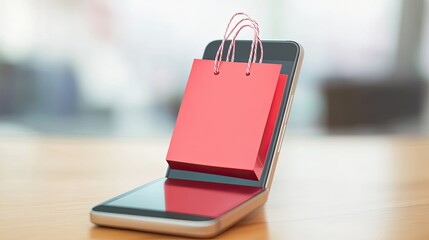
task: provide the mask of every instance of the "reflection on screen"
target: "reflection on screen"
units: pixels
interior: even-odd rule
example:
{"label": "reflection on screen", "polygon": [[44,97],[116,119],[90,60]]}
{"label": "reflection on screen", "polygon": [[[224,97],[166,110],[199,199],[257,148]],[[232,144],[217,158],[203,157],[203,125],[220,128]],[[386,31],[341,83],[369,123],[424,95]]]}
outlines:
{"label": "reflection on screen", "polygon": [[262,188],[236,185],[175,179],[168,179],[164,178],[153,182],[112,201],[105,205],[110,206],[123,207],[165,212],[179,213],[211,217],[217,217],[239,205],[258,193],[261,192]]}

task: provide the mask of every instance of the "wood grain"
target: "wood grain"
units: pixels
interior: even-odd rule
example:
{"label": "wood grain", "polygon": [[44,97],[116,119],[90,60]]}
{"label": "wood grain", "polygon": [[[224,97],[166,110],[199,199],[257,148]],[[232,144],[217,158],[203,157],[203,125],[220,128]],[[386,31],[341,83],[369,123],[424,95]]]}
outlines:
{"label": "wood grain", "polygon": [[[268,202],[264,207],[257,210],[239,224],[216,238],[220,239],[404,239],[429,240],[429,139],[407,137],[326,137],[308,138],[286,137]],[[164,161],[169,139],[120,139],[0,138],[0,239],[181,239],[177,237],[132,231],[94,227],[89,220],[89,211],[93,205],[164,175],[167,165]]]}

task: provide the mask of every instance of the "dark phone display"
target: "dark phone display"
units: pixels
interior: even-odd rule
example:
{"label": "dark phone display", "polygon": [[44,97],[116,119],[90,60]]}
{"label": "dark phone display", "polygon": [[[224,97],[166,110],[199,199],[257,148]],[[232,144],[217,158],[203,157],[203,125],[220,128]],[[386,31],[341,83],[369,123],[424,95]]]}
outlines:
{"label": "dark phone display", "polygon": [[[212,174],[204,173],[173,169],[169,169],[167,173],[167,178],[172,178],[194,180],[211,182],[215,182],[244,185],[249,186],[257,186],[261,187],[265,185],[268,175],[274,153],[274,149],[280,128],[278,123],[283,121],[283,115],[286,108],[286,100],[288,97],[291,88],[297,62],[297,57],[299,53],[299,49],[296,43],[280,41],[262,41],[264,45],[264,54],[263,63],[271,63],[282,64],[281,73],[282,74],[288,75],[288,80],[284,91],[282,103],[280,107],[279,116],[274,132],[261,177],[259,181]],[[236,42],[236,50],[235,61],[240,62],[247,62],[248,60],[251,41],[240,41],[242,40]],[[207,46],[202,59],[214,59],[221,41],[214,41]],[[224,52],[222,60],[225,60],[230,41],[226,41],[225,44]],[[259,60],[259,52],[257,58]]]}
{"label": "dark phone display", "polygon": [[[147,216],[198,221],[207,220],[218,217],[248,200],[262,191],[268,176],[279,131],[279,124],[282,120],[286,107],[286,103],[293,81],[287,81],[279,114],[265,164],[261,179],[257,181],[197,172],[169,169],[167,173],[167,177],[145,185],[113,199],[101,205],[95,207],[94,211],[118,213],[141,216]],[[286,74],[293,80],[299,50],[295,43],[275,42],[264,42],[264,63],[278,63],[282,64],[281,74]],[[250,41],[237,41],[237,47],[235,59],[240,62],[247,62],[248,52],[250,45]],[[213,42],[208,45],[204,54],[204,59],[214,59],[218,47],[221,42]]]}
{"label": "dark phone display", "polygon": [[131,208],[136,209],[194,215],[215,218],[236,207],[262,191],[262,188],[245,186],[214,183],[175,179],[168,179],[164,178],[155,181],[105,204],[105,206]]}

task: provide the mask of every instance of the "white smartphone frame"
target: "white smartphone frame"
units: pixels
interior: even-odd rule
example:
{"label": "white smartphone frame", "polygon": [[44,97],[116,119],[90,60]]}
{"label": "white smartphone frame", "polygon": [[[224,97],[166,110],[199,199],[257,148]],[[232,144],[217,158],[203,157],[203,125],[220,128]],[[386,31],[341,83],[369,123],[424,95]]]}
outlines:
{"label": "white smartphone frame", "polygon": [[304,50],[302,46],[295,42],[290,42],[297,45],[298,49],[298,54],[294,74],[291,78],[292,82],[286,103],[286,109],[283,116],[280,129],[278,134],[273,157],[269,169],[267,178],[263,186],[263,190],[248,200],[217,218],[201,221],[196,221],[177,219],[160,218],[156,217],[131,215],[105,212],[91,210],[90,215],[91,220],[95,225],[144,231],[178,235],[193,237],[212,237],[224,231],[236,223],[257,208],[261,206],[267,201],[283,141],[285,131],[296,89],[304,54]]}

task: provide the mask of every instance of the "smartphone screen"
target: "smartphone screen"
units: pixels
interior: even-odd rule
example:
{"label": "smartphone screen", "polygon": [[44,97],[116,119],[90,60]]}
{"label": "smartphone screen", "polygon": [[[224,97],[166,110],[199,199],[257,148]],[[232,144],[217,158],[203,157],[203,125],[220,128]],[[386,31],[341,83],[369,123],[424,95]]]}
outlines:
{"label": "smartphone screen", "polygon": [[139,215],[183,219],[187,216],[194,220],[205,220],[218,217],[251,198],[264,190],[259,187],[255,187],[217,183],[193,181],[189,180],[163,178],[143,186],[111,200],[93,210],[104,211],[115,209],[122,213],[126,212],[131,215]]}
{"label": "smartphone screen", "polygon": [[[275,148],[283,119],[292,85],[299,54],[299,46],[295,42],[279,41],[263,41],[264,47],[264,63],[273,63],[282,64],[281,74],[287,74],[288,76],[276,124],[261,177],[259,181],[202,173],[179,170],[169,168],[165,177],[135,189],[108,201],[93,208],[94,211],[132,215],[199,221],[210,220],[218,217],[264,191],[269,172],[274,155]],[[251,41],[237,41],[235,61],[247,63]],[[214,41],[207,46],[202,59],[214,59],[221,41]],[[226,42],[224,57],[226,56],[226,52],[230,42]]]}

